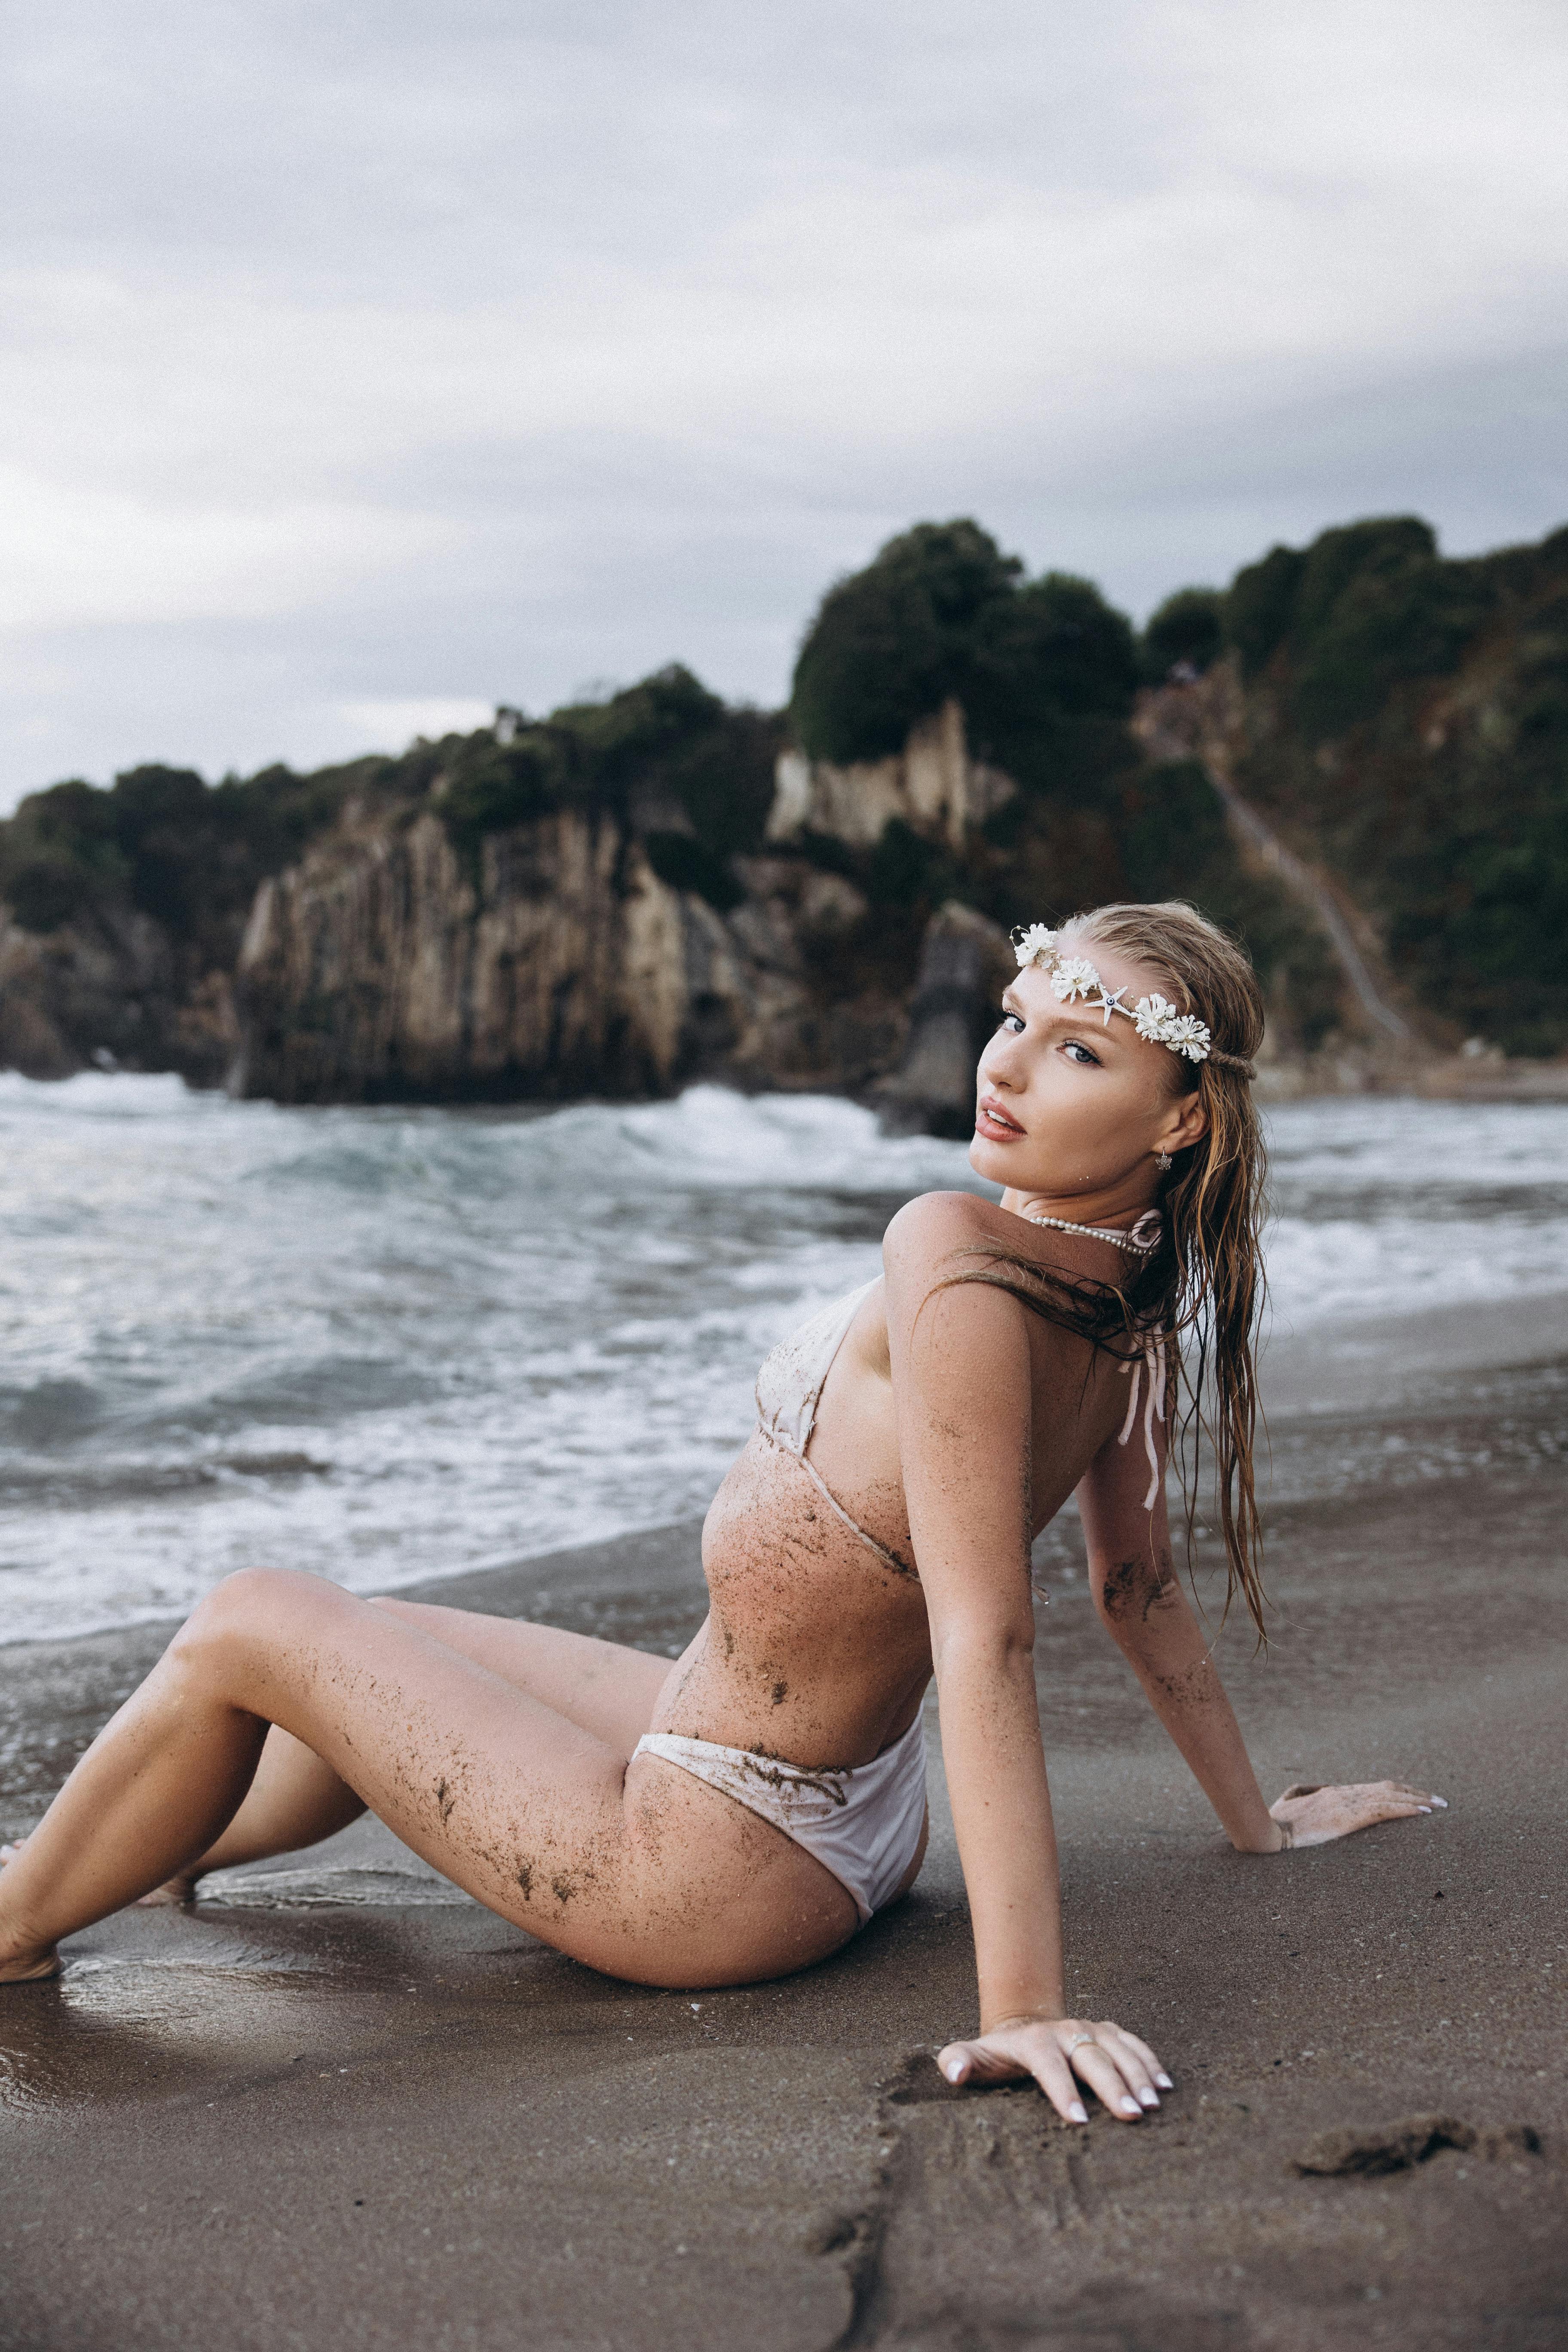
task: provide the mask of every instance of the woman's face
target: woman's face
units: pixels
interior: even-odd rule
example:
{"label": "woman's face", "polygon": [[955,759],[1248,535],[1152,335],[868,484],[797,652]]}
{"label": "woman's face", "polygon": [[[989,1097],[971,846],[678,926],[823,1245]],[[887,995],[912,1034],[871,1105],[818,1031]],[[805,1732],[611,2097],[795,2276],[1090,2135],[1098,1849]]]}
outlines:
{"label": "woman's face", "polygon": [[[1105,1195],[1115,1204],[1139,1205],[1152,1198],[1156,1153],[1176,1150],[1196,1139],[1207,1123],[1197,1095],[1173,1092],[1171,1050],[1140,1037],[1131,1019],[1057,1000],[1048,974],[1032,965],[1021,971],[1005,994],[1002,1021],[978,1063],[976,1129],[969,1156],[976,1173],[1016,1192],[1057,1199]],[[1128,1004],[1163,991],[1159,976],[1089,940],[1081,943],[1110,993],[1121,992]]]}

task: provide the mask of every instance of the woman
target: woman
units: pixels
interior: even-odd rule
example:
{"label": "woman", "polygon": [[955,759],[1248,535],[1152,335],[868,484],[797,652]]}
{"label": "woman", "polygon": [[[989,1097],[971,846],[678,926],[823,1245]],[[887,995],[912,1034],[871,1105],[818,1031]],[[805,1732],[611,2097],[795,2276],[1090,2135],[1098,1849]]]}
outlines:
{"label": "woman", "polygon": [[1242,953],[1189,908],[1119,906],[1022,939],[1000,1025],[981,1059],[973,1165],[1005,1195],[930,1194],[906,1206],[887,1232],[883,1276],[774,1350],[758,1381],[759,1426],[721,1488],[703,1530],[710,1614],[677,1664],[554,1629],[392,1600],[366,1602],[304,1574],[250,1570],[216,1589],[79,1763],[40,1825],[0,1873],[0,1979],[56,1973],[58,1939],[153,1891],[185,1895],[203,1873],[309,1845],[370,1808],[426,1860],[514,1925],[601,1971],[655,1985],[709,1986],[771,1978],[825,1958],[917,1876],[926,1841],[921,1695],[936,1675],[946,1773],[975,1934],[981,2031],[940,2055],[952,2082],[1032,2074],[1064,2119],[1084,2122],[1083,2084],[1130,2122],[1170,2083],[1152,2050],[1129,2030],[1065,2014],[1056,1849],[1035,1693],[1030,1541],[1077,1491],[1100,1612],[1238,1849],[1269,1854],[1441,1803],[1403,1785],[1292,1790],[1267,1808],[1198,1626],[1173,1572],[1164,1491],[1167,1375],[1186,1329],[1215,1445],[1229,1572],[1261,1627],[1250,1458],[1261,1147],[1247,1082],[1264,1024],[1258,984]]}

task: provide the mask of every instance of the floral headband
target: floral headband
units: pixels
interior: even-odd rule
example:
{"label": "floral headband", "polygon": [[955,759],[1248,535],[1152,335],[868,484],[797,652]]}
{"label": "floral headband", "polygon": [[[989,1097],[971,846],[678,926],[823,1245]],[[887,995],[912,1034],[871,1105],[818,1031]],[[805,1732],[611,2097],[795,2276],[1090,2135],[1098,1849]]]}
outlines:
{"label": "floral headband", "polygon": [[1049,974],[1054,993],[1064,1003],[1081,998],[1090,1008],[1101,1012],[1106,1027],[1113,1012],[1132,1020],[1139,1034],[1197,1064],[1206,1060],[1239,1071],[1250,1080],[1256,1074],[1249,1061],[1214,1048],[1208,1026],[1195,1015],[1182,1013],[1160,993],[1142,997],[1131,1007],[1121,1001],[1126,990],[1109,991],[1094,965],[1085,957],[1062,955],[1059,935],[1039,923],[1014,932],[1013,942],[1019,969],[1037,966]]}

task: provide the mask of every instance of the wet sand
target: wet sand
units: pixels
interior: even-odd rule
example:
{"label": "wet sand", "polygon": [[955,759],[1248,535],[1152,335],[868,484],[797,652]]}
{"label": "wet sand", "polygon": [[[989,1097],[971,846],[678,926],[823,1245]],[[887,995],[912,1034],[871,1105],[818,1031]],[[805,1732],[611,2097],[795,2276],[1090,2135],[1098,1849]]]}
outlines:
{"label": "wet sand", "polygon": [[[937,1766],[931,1854],[917,1891],[831,1963],[782,1984],[689,1997],[621,1987],[555,1957],[446,1887],[376,1825],[223,1883],[192,1912],[129,1912],[70,1941],[64,1983],[0,1997],[0,2346],[37,2352],[140,2352],[140,2347],[519,2347],[519,2352],[812,2352],[860,2345],[972,2352],[1331,2352],[1373,2346],[1552,2352],[1568,2344],[1568,1859],[1563,1838],[1568,1376],[1562,1300],[1278,1342],[1268,1363],[1276,1474],[1270,1572],[1279,1630],[1266,1663],[1233,1628],[1221,1656],[1268,1791],[1295,1778],[1425,1777],[1452,1801],[1450,1812],[1280,1859],[1233,1855],[1091,1615],[1070,1520],[1047,1538],[1039,1678],[1062,1843],[1075,2001],[1138,2026],[1165,2055],[1178,2085],[1153,2120],[1068,2131],[1028,2089],[952,2095],[928,2055],[973,2017],[972,1950]],[[439,1587],[442,1598],[562,1621],[664,1650],[700,1615],[695,1531],[688,1527]],[[0,1651],[0,1804],[7,1831],[26,1824],[166,1628]],[[1366,2163],[1437,2143],[1398,2170],[1298,2173],[1317,2136],[1349,2127]],[[1434,2114],[1461,2128],[1413,2134],[1389,2128]]]}

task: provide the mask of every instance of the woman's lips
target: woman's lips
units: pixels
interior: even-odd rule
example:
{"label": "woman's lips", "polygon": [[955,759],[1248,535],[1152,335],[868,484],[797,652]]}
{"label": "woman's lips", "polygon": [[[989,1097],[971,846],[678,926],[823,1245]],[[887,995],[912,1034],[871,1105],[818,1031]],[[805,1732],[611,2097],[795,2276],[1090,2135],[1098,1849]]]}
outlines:
{"label": "woman's lips", "polygon": [[978,1130],[993,1139],[1005,1140],[1017,1139],[1026,1131],[1006,1115],[994,1100],[983,1097],[977,1108],[975,1124]]}

